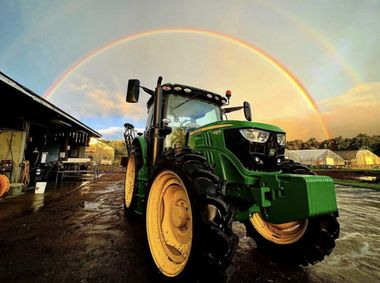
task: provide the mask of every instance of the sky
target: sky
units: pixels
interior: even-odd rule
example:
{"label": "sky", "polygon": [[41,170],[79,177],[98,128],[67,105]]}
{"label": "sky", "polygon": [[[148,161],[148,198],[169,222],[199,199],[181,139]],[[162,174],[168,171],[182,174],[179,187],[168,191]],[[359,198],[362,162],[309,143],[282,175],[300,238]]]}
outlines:
{"label": "sky", "polygon": [[[288,140],[315,138],[320,140],[337,136],[351,137],[361,133],[373,135],[380,134],[379,120],[380,98],[380,16],[380,1],[321,0],[317,1],[287,0],[205,1],[104,1],[0,0],[0,71],[37,93],[101,133],[105,139],[122,139],[123,123],[129,122],[142,129],[145,124],[147,95],[142,94],[138,104],[127,104],[124,99],[129,78],[138,78],[144,86],[154,88],[158,77],[163,76],[165,82],[180,83],[222,94],[229,88],[232,92],[232,105],[239,105],[245,100],[251,103],[254,121],[279,125],[288,133]],[[242,113],[236,113],[229,118],[243,119]]]}

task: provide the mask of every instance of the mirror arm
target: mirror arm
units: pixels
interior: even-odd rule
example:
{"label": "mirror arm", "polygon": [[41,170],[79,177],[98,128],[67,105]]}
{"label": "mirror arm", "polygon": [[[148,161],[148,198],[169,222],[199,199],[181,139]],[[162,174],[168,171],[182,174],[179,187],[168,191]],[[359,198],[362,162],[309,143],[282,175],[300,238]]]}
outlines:
{"label": "mirror arm", "polygon": [[222,109],[222,112],[225,114],[236,111],[238,111],[244,108],[244,106],[238,106],[236,107],[231,107]]}
{"label": "mirror arm", "polygon": [[152,96],[153,96],[155,92],[154,91],[147,88],[143,86],[140,86],[140,88],[141,88],[147,93]]}

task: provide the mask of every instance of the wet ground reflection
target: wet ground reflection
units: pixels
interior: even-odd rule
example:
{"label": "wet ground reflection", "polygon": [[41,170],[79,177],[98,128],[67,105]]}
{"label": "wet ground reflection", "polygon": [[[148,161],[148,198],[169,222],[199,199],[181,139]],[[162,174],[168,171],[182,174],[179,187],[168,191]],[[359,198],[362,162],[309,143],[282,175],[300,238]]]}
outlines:
{"label": "wet ground reflection", "polygon": [[[5,265],[0,267],[0,278],[10,279],[1,282],[12,282],[18,276],[25,279],[32,274],[37,281],[45,276],[42,272],[39,264],[33,264],[33,258],[46,259],[54,254],[54,260],[47,261],[44,268],[50,270],[47,276],[48,282],[80,281],[86,278],[93,282],[127,282],[130,277],[136,282],[152,282],[145,258],[145,228],[142,222],[134,222],[125,219],[123,209],[123,176],[110,175],[78,188],[82,182],[66,182],[62,185],[49,185],[45,194],[36,195],[32,192],[19,196],[0,200],[0,240],[2,244],[0,259]],[[380,282],[380,191],[337,186],[337,193],[340,216],[341,234],[334,252],[321,263],[305,268],[275,263],[257,251],[253,240],[245,236],[245,227],[240,224],[234,224],[234,229],[241,239],[234,260],[236,271],[230,281],[234,283],[249,282]],[[19,262],[23,268],[16,267],[12,262]],[[115,274],[114,270],[122,270]],[[61,268],[66,264],[66,269]]]}
{"label": "wet ground reflection", "polygon": [[8,197],[0,200],[0,223],[4,221],[9,218],[14,218],[20,216],[26,215],[32,212],[35,212],[42,208],[47,202],[57,199],[74,190],[75,190],[88,183],[88,181],[84,181],[76,180],[78,181],[73,181],[55,184],[54,182],[48,183],[44,194],[35,194],[33,190],[26,191],[23,195]]}

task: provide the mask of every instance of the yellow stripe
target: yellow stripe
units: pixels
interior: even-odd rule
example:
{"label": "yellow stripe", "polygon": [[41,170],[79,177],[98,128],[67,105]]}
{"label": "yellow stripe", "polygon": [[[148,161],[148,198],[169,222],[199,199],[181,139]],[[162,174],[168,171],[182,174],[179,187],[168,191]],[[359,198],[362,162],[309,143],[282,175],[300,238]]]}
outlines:
{"label": "yellow stripe", "polygon": [[205,131],[221,128],[233,126],[233,124],[224,124],[220,125],[210,126],[202,128],[201,128],[197,130],[190,132],[190,135],[192,135],[200,133],[204,131]]}

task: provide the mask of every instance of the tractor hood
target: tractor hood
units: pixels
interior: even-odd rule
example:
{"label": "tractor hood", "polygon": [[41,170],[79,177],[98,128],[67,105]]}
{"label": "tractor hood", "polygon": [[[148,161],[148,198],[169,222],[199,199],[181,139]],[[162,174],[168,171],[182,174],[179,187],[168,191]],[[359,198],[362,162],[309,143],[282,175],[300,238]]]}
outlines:
{"label": "tractor hood", "polygon": [[241,128],[252,128],[264,130],[268,131],[281,133],[285,133],[284,130],[276,126],[268,124],[247,121],[227,120],[225,121],[220,121],[208,124],[190,132],[190,135],[195,135],[206,131],[226,129]]}
{"label": "tractor hood", "polygon": [[[280,171],[280,165],[285,157],[285,134],[283,130],[276,126],[248,121],[240,121],[228,120],[208,124],[191,132],[188,141],[189,146],[204,154],[210,163],[215,163],[216,155],[209,152],[213,151],[226,156],[231,160],[229,162],[239,167],[241,171],[247,170],[252,171],[264,171],[269,172]],[[252,134],[251,129],[255,129]],[[260,131],[260,139],[258,133]]]}

